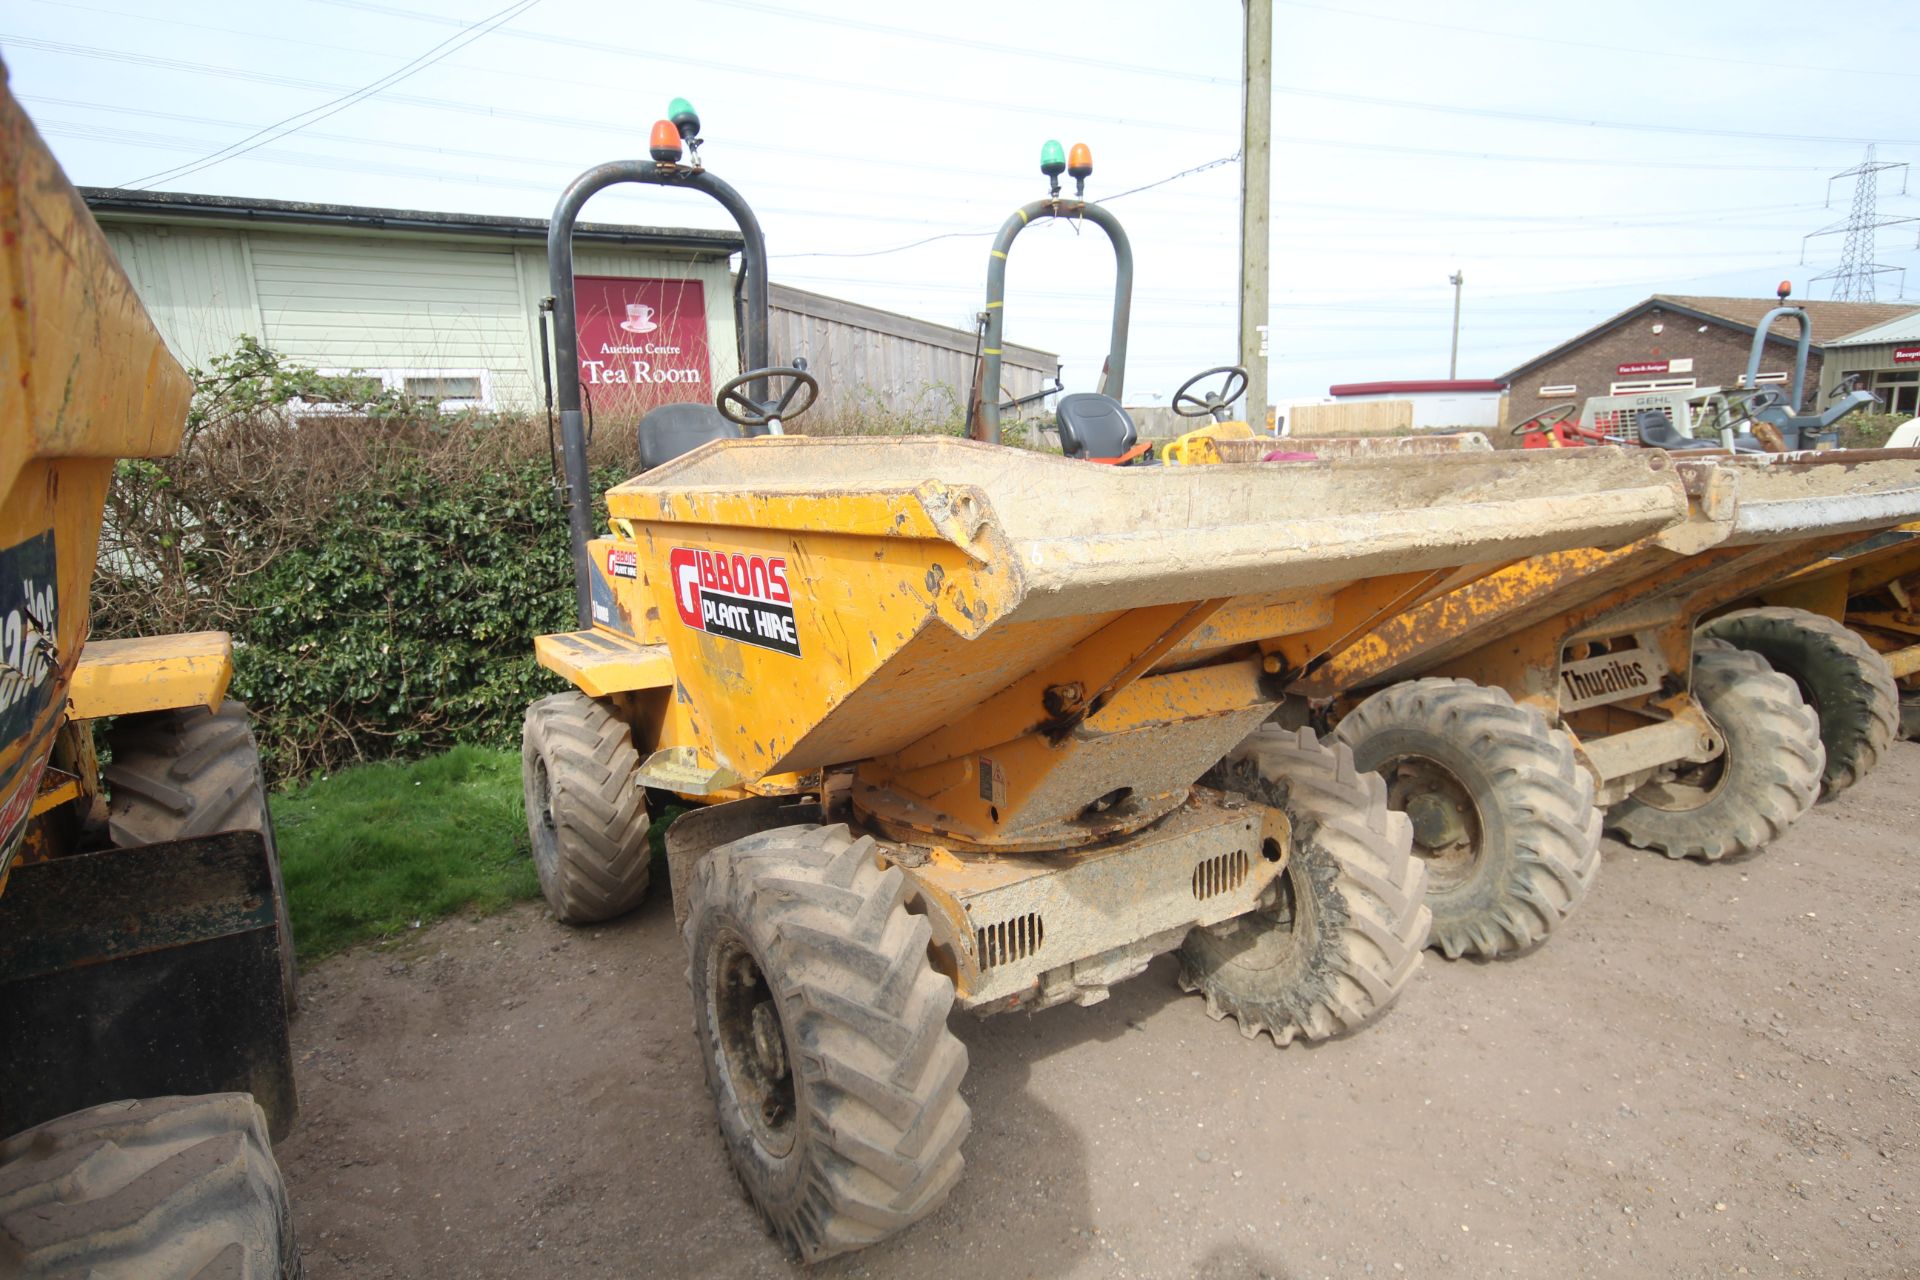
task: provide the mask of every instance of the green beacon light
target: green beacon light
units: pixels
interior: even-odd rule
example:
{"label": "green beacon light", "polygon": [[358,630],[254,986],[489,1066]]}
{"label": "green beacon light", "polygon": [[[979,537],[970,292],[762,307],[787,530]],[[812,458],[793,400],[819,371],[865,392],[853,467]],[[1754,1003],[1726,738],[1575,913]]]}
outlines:
{"label": "green beacon light", "polygon": [[1052,195],[1057,197],[1060,192],[1059,176],[1066,170],[1065,152],[1059,140],[1049,139],[1042,146],[1040,164],[1041,172],[1049,178]]}
{"label": "green beacon light", "polygon": [[668,119],[676,127],[682,138],[692,138],[700,132],[700,118],[689,101],[683,97],[675,97],[669,104]]}

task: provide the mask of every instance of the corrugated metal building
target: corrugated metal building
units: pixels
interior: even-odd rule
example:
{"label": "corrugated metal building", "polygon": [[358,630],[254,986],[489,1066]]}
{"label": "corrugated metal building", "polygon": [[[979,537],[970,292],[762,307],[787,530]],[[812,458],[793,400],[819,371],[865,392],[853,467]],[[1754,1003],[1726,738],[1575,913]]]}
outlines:
{"label": "corrugated metal building", "polygon": [[1880,396],[1888,411],[1910,416],[1920,415],[1920,309],[1829,343],[1821,391],[1828,392],[1844,378],[1855,377],[1859,386]]}
{"label": "corrugated metal building", "polygon": [[[82,193],[169,345],[184,363],[200,366],[250,334],[294,363],[330,371],[365,370],[392,386],[451,406],[530,411],[541,403],[539,304],[549,294],[544,220],[83,187]],[[775,285],[771,347],[776,363],[803,355],[823,382],[815,422],[843,413],[954,418],[967,399],[974,334]],[[582,223],[576,231],[576,275],[667,283],[671,297],[699,298],[706,348],[695,361],[704,375],[662,391],[668,399],[706,399],[739,372],[730,260],[742,243],[733,232]],[[1055,372],[1055,356],[1023,348],[1009,348],[1007,396],[1031,393]]]}

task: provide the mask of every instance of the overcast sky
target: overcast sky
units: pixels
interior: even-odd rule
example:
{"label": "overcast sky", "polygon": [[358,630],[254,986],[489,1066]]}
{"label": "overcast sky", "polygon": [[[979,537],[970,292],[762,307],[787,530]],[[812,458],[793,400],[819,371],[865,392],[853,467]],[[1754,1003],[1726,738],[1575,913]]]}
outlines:
{"label": "overcast sky", "polygon": [[[1801,239],[1847,214],[1852,185],[1827,181],[1878,142],[1881,160],[1919,159],[1920,3],[1846,0],[1815,9],[1782,0],[1617,0],[1605,5],[1276,0],[1272,274],[1275,397],[1314,394],[1339,381],[1446,376],[1453,270],[1466,273],[1460,376],[1493,376],[1651,292],[1766,296],[1786,276],[1804,297],[1829,297],[1830,286],[1802,284],[1838,260],[1842,238]],[[645,152],[647,128],[675,94],[692,99],[705,122],[707,164],[757,207],[780,282],[963,326],[981,306],[990,233],[1016,206],[1045,194],[1037,153],[1048,137],[1092,146],[1098,199],[1234,154],[1238,146],[1240,5],[1227,0],[917,4],[890,0],[542,0],[387,91],[221,164],[144,184],[160,190],[544,217],[576,171]],[[170,0],[7,0],[0,35],[13,86],[77,184],[122,186],[192,161],[385,75],[510,7],[507,0]],[[1142,402],[1235,355],[1238,168],[1230,162],[1115,201],[1138,260],[1127,399]],[[1007,338],[1062,354],[1069,389],[1091,389],[1105,348],[1112,262],[1103,236],[1054,224],[1024,234],[1009,262]],[[636,189],[595,198],[589,219],[724,226],[719,207],[687,194]],[[1880,230],[1878,261],[1916,267],[1916,223]],[[1920,215],[1920,180],[1906,198],[1895,170],[1881,176],[1881,215]],[[1881,276],[1879,297],[1897,297],[1899,276]],[[946,232],[976,233],[875,254]]]}

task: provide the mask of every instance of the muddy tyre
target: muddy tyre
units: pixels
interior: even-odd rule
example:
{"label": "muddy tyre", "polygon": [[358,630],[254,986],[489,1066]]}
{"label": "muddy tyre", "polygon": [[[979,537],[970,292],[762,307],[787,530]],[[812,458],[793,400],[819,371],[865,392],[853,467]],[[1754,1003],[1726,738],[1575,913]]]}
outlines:
{"label": "muddy tyre", "polygon": [[168,1280],[215,1276],[247,1280],[297,1280],[302,1270],[284,1185],[271,1152],[264,1114],[248,1095],[238,1093],[114,1102],[60,1117],[0,1141],[0,1273],[22,1277],[86,1276],[101,1280]]}
{"label": "muddy tyre", "polygon": [[572,690],[545,698],[529,708],[523,731],[523,784],[532,853],[543,894],[558,920],[569,924],[609,920],[633,909],[643,901],[649,884],[651,851],[645,789],[635,779],[641,762],[627,725],[604,704]]}
{"label": "muddy tyre", "polygon": [[955,989],[928,961],[929,924],[906,908],[909,885],[900,870],[880,864],[871,841],[836,825],[786,827],[745,837],[708,853],[695,867],[686,930],[697,1039],[726,1147],[747,1193],[769,1228],[795,1258],[809,1263],[873,1243],[926,1216],[942,1202],[961,1174],[971,1112],[958,1091],[968,1056],[946,1025]]}
{"label": "muddy tyre", "polygon": [[1852,630],[1825,616],[1795,608],[1765,607],[1733,612],[1705,625],[1698,634],[1725,641],[1764,658],[1774,670],[1793,679],[1804,701],[1817,713],[1826,754],[1821,795],[1831,798],[1853,785],[1873,769],[1896,735],[1900,718],[1900,693],[1885,659]]}
{"label": "muddy tyre", "polygon": [[228,698],[217,711],[197,707],[118,717],[106,736],[112,759],[101,771],[111,793],[108,808],[109,836],[116,847],[126,848],[238,830],[261,832],[265,840],[276,913],[283,991],[290,1016],[296,1009],[297,970],[289,913],[262,768],[246,705]]}
{"label": "muddy tyre", "polygon": [[1409,819],[1388,808],[1386,787],[1378,775],[1357,770],[1349,747],[1320,743],[1310,729],[1286,730],[1268,725],[1249,737],[1207,775],[1206,783],[1282,809],[1293,823],[1293,847],[1272,904],[1214,927],[1193,929],[1178,952],[1181,986],[1204,997],[1210,1018],[1233,1018],[1249,1040],[1264,1031],[1282,1048],[1298,1038],[1317,1041],[1356,1030],[1382,1013],[1408,985],[1418,968],[1432,918],[1423,901],[1425,867],[1412,855]]}
{"label": "muddy tyre", "polygon": [[1816,714],[1801,698],[1792,680],[1776,672],[1759,656],[1714,639],[1696,640],[1692,691],[1725,740],[1725,751],[1714,761],[1679,768],[1673,777],[1651,780],[1608,810],[1607,825],[1627,843],[1677,857],[1711,861],[1754,853],[1784,833],[1817,799],[1825,758]]}
{"label": "muddy tyre", "polygon": [[1586,899],[1600,868],[1601,815],[1595,807],[1592,777],[1578,762],[1572,738],[1533,708],[1520,706],[1504,691],[1463,680],[1427,678],[1397,685],[1370,696],[1339,725],[1335,737],[1352,748],[1356,769],[1379,773],[1387,784],[1389,806],[1410,816],[1415,853],[1426,864],[1426,903],[1434,916],[1429,944],[1451,960],[1470,954],[1485,958],[1520,953],[1540,943]]}

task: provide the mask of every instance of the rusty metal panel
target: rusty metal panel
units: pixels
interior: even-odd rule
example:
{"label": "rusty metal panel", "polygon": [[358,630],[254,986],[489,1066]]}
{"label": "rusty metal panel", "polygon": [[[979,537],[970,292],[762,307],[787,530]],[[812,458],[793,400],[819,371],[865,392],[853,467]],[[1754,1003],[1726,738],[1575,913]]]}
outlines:
{"label": "rusty metal panel", "polygon": [[290,1128],[296,1107],[268,853],[259,832],[234,832],[196,839],[65,857],[19,866],[0,905],[0,1074],[0,1132],[12,1132],[83,1107],[127,1097],[245,1090],[263,1106],[276,1139]]}

